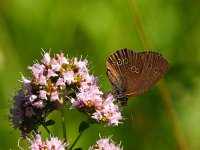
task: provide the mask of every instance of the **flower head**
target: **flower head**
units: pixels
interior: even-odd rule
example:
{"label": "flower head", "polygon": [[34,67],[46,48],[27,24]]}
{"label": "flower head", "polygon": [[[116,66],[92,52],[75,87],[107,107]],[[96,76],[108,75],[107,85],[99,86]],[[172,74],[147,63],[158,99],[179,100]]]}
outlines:
{"label": "flower head", "polygon": [[31,74],[31,78],[24,77],[22,74],[22,85],[18,92],[16,96],[13,97],[13,108],[10,109],[10,119],[14,125],[14,128],[18,128],[22,131],[23,135],[27,134],[33,130],[37,129],[39,125],[41,125],[49,114],[60,107],[60,105],[64,104],[68,101],[72,103],[71,108],[76,108],[80,111],[90,116],[94,120],[99,123],[103,123],[107,125],[113,125],[117,126],[122,118],[121,113],[112,94],[105,94],[99,89],[98,82],[98,78],[94,77],[95,76],[89,74],[88,66],[88,62],[86,59],[82,60],[78,60],[78,58],[74,58],[70,59],[65,57],[63,53],[55,54],[53,58],[51,58],[49,53],[45,53],[41,61],[34,64],[28,67]]}
{"label": "flower head", "polygon": [[30,145],[30,149],[33,150],[43,150],[41,149],[50,150],[65,150],[65,147],[69,144],[63,143],[60,139],[59,141],[58,137],[51,137],[51,139],[50,140],[46,139],[47,140],[43,142],[40,134],[35,134],[34,137],[34,139],[32,140],[29,139]]}
{"label": "flower head", "polygon": [[98,86],[97,84],[97,80],[95,77],[91,76],[89,77],[91,78],[88,77],[89,80],[86,80],[80,84],[80,87],[79,92],[76,93],[76,95],[77,99],[71,98],[71,102],[72,104],[71,109],[76,108],[82,112],[83,112],[90,115],[91,117],[99,123],[103,123],[110,126],[111,125],[117,126],[122,118],[121,113],[119,110],[118,106],[116,103],[116,101],[111,93],[107,94],[102,94],[104,93],[100,91]]}
{"label": "flower head", "polygon": [[49,53],[45,53],[41,61],[34,64],[27,69],[31,72],[31,77],[27,78],[22,75],[22,85],[17,94],[13,98],[13,108],[10,109],[10,115],[9,117],[13,124],[14,124],[14,128],[18,128],[24,133],[28,133],[39,126],[41,122],[45,122],[45,118],[54,110],[56,110],[62,104],[66,102],[69,93],[75,93],[82,82],[89,76],[89,72],[87,68],[87,63],[88,63],[86,59],[82,61],[76,58],[70,59],[66,58],[63,53],[55,54],[53,58],[51,58]]}
{"label": "flower head", "polygon": [[120,144],[118,145],[117,145],[112,141],[110,137],[108,138],[102,138],[96,142],[96,144],[88,148],[90,149],[87,150],[123,150],[123,148],[120,148]]}

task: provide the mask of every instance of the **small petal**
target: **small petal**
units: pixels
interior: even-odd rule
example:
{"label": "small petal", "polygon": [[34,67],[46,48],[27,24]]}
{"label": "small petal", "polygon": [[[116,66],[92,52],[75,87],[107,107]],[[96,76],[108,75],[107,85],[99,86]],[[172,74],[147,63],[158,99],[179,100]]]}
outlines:
{"label": "small petal", "polygon": [[47,79],[46,81],[46,76],[42,75],[40,75],[38,82],[39,85],[46,85]]}
{"label": "small petal", "polygon": [[68,84],[70,84],[74,82],[74,72],[73,71],[69,71],[67,72],[63,72],[62,74],[64,77],[64,82]]}
{"label": "small petal", "polygon": [[96,144],[88,148],[90,149],[87,150],[122,150],[124,149],[120,147],[120,144],[116,145],[110,138],[111,137],[107,138],[102,138],[96,142]]}
{"label": "small petal", "polygon": [[63,78],[59,78],[56,83],[56,86],[63,85],[65,85],[64,80]]}
{"label": "small petal", "polygon": [[41,108],[40,109],[44,108],[44,103],[42,100],[35,102],[31,105],[37,108]]}
{"label": "small petal", "polygon": [[51,101],[55,101],[60,99],[59,98],[57,91],[51,93],[51,99],[50,97]]}
{"label": "small petal", "polygon": [[65,65],[69,64],[69,60],[65,57],[63,57],[60,59],[60,63],[61,65],[65,64]]}
{"label": "small petal", "polygon": [[52,66],[51,64],[52,70],[57,71],[59,71],[61,67],[61,64],[57,62],[57,61],[54,57],[52,60]]}
{"label": "small petal", "polygon": [[47,92],[44,90],[40,90],[39,98],[47,100],[47,94],[46,96]]}
{"label": "small petal", "polygon": [[32,102],[38,97],[35,95],[31,95],[29,98],[30,102]]}
{"label": "small petal", "polygon": [[43,74],[45,67],[44,65],[41,65],[37,63],[35,64],[31,67],[28,67],[28,68],[32,73],[35,78],[39,78],[40,75],[44,75]]}
{"label": "small petal", "polygon": [[58,76],[52,69],[48,69],[47,79],[48,78]]}
{"label": "small petal", "polygon": [[31,80],[29,80],[22,75],[21,79],[22,77],[23,87],[23,88],[27,90],[27,91],[29,94],[32,89]]}
{"label": "small petal", "polygon": [[49,53],[45,53],[43,56],[43,59],[41,61],[42,63],[48,66],[50,63],[51,59]]}

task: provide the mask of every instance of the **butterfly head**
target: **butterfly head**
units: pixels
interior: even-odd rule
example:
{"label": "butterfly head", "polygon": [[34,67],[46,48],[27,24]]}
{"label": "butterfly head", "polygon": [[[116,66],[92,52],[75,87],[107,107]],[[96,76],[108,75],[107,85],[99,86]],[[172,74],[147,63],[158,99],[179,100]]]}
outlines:
{"label": "butterfly head", "polygon": [[121,102],[119,103],[123,106],[126,106],[127,104],[128,99],[125,95],[124,92],[125,94],[125,90],[123,90],[119,89],[121,90],[116,90],[114,95],[118,102]]}

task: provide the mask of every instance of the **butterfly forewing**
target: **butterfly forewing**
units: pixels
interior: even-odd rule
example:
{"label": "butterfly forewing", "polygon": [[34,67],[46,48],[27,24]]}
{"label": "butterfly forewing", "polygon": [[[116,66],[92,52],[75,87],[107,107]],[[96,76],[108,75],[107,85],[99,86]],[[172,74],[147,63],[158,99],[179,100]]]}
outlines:
{"label": "butterfly forewing", "polygon": [[115,53],[111,54],[106,63],[107,67],[107,74],[110,81],[114,88],[114,89],[118,91],[123,90],[124,94],[126,97],[130,97],[138,95],[144,92],[154,85],[158,81],[163,77],[166,72],[168,68],[168,64],[167,60],[164,59],[160,53],[155,52],[151,51],[139,52],[134,52],[130,50],[126,49],[122,49],[115,52]]}
{"label": "butterfly forewing", "polygon": [[115,90],[116,89],[122,89],[126,83],[126,76],[127,78],[126,71],[128,63],[128,58],[127,60],[128,55],[128,51],[124,50],[125,51],[118,50],[120,51],[117,51],[110,56],[106,62],[107,68],[107,75],[111,83]]}
{"label": "butterfly forewing", "polygon": [[116,90],[121,88],[122,80],[120,79],[122,79],[121,75],[118,74],[118,70],[113,66],[113,64],[107,62],[106,64],[107,66],[107,75],[109,79],[111,84],[112,84],[113,89]]}

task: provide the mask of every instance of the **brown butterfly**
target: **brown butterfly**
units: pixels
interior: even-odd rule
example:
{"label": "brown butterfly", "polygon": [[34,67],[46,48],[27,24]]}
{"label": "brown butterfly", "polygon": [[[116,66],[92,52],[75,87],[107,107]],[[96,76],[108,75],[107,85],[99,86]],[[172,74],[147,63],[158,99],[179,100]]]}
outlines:
{"label": "brown butterfly", "polygon": [[140,94],[146,91],[151,87],[156,84],[159,80],[163,78],[163,77],[167,71],[168,67],[168,62],[160,53],[153,51],[135,52],[131,50],[125,48],[117,51],[110,55],[110,56],[106,62],[107,68],[107,75],[114,89],[114,94],[117,100],[121,101],[121,102],[124,106],[127,102],[128,98],[139,95]]}

